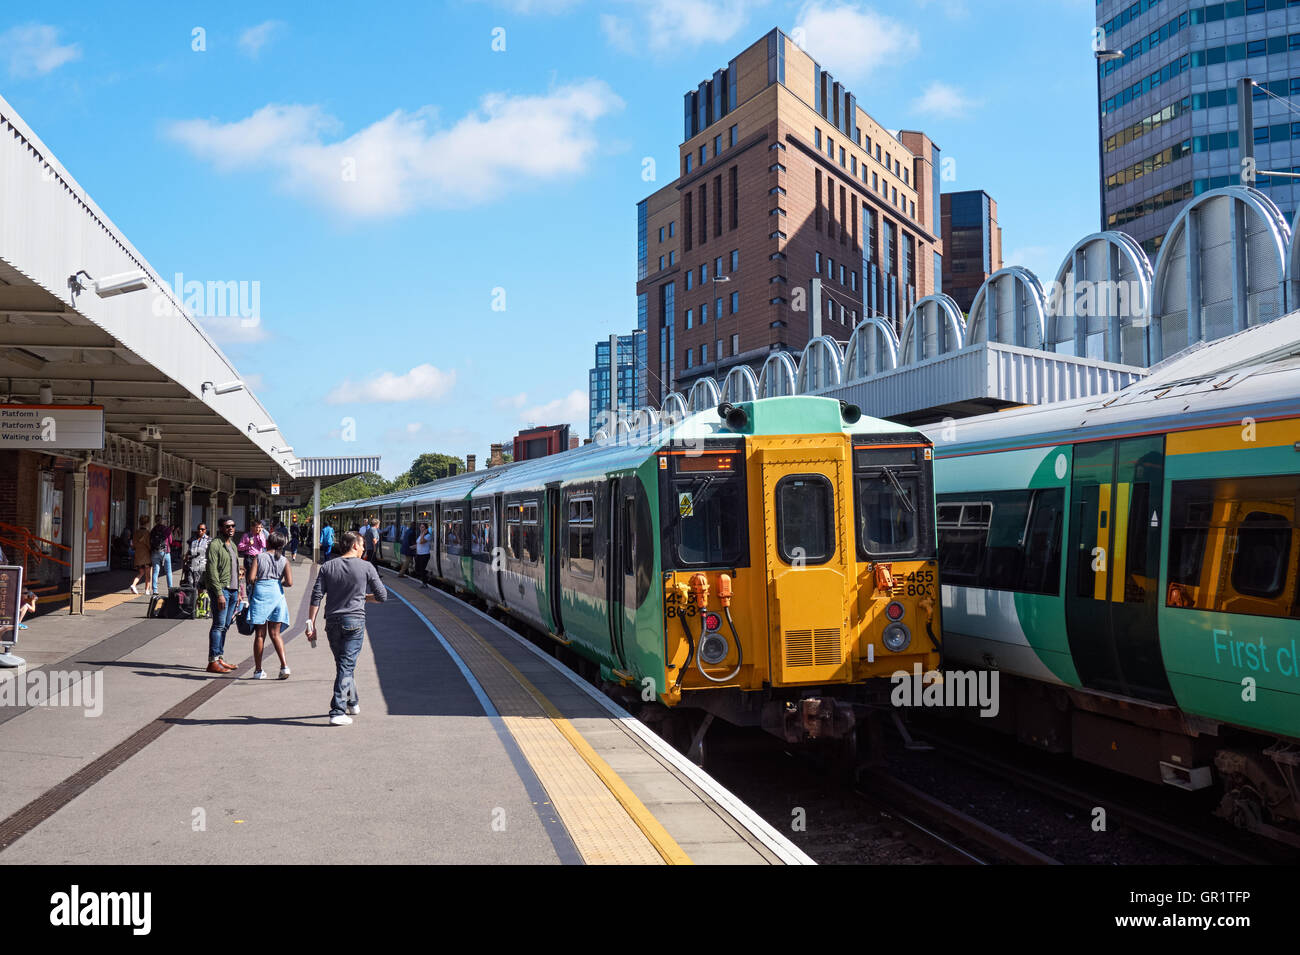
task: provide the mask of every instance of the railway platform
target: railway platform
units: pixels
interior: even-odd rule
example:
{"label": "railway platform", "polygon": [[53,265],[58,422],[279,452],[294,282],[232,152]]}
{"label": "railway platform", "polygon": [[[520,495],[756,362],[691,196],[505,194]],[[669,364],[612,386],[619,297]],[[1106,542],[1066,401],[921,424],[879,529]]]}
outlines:
{"label": "railway platform", "polygon": [[9,672],[0,712],[0,863],[147,863],[802,864],[811,860],[722,787],[598,691],[496,621],[452,597],[385,573],[390,600],[368,608],[368,636],[356,670],[362,711],[350,726],[329,726],[327,717],[334,667],[326,642],[312,649],[303,634],[311,566],[300,563],[286,639],[291,676],[281,682],[273,650],[267,646],[266,680],[252,680],[251,638],[229,632],[226,658],[241,667],[227,678],[206,673],[207,620],[144,620],[145,598],[106,600],[99,612],[80,617],[49,615],[25,635],[26,672]]}

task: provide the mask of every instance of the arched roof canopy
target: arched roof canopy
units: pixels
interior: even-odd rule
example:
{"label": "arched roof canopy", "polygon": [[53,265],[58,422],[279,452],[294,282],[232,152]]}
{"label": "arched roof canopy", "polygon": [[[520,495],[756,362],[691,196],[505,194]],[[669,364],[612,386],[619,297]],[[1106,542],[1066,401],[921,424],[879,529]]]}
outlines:
{"label": "arched roof canopy", "polygon": [[722,399],[733,404],[752,401],[758,398],[758,381],[752,370],[747,365],[740,365],[731,369],[725,377],[722,387]]}
{"label": "arched roof canopy", "polygon": [[1064,258],[1048,295],[1046,348],[1055,352],[1137,366],[1150,364],[1147,334],[1150,321],[1151,295],[1154,270],[1141,244],[1124,232],[1108,231],[1091,234],[1074,245]]}
{"label": "arched roof canopy", "polygon": [[790,396],[796,394],[797,367],[791,355],[785,351],[777,351],[770,354],[765,361],[760,373],[758,389],[760,398]]}
{"label": "arched roof canopy", "polygon": [[838,342],[828,336],[820,336],[809,341],[805,347],[797,368],[795,391],[799,394],[810,394],[822,389],[841,384],[843,380],[844,357]]}
{"label": "arched roof canopy", "polygon": [[899,363],[898,340],[889,321],[877,316],[869,316],[856,326],[850,336],[845,353],[843,368],[843,380],[847,382],[863,379],[897,367]]}
{"label": "arched roof canopy", "polygon": [[1162,244],[1154,272],[1149,343],[1153,365],[1200,341],[1212,341],[1280,317],[1287,312],[1287,264],[1292,232],[1282,213],[1267,195],[1249,186],[1234,185],[1204,193],[1187,204],[1173,221]]}
{"label": "arched roof canopy", "polygon": [[939,293],[921,298],[909,313],[904,323],[899,349],[899,361],[903,364],[909,364],[961,349],[965,343],[965,322],[959,305],[949,296]]}
{"label": "arched roof canopy", "polygon": [[1011,266],[993,273],[980,287],[973,301],[966,327],[965,344],[970,345],[989,341],[1037,349],[1043,347],[1045,338],[1046,297],[1037,276],[1025,267]]}
{"label": "arched roof canopy", "polygon": [[706,376],[695,381],[692,386],[689,394],[688,405],[690,411],[694,413],[715,408],[721,403],[721,392],[715,379],[710,376]]}

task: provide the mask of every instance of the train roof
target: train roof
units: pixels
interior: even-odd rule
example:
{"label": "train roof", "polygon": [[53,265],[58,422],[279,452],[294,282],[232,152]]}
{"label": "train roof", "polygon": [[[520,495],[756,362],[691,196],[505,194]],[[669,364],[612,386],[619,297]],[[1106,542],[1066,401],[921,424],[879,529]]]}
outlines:
{"label": "train roof", "polygon": [[786,396],[735,404],[746,412],[746,426],[732,429],[720,416],[717,409],[703,410],[667,427],[655,427],[632,433],[620,434],[616,441],[592,443],[550,456],[497,466],[481,471],[468,472],[376,497],[337,503],[322,510],[327,513],[369,507],[417,505],[450,498],[462,498],[479,489],[506,492],[518,487],[534,487],[561,480],[576,480],[637,467],[662,448],[677,445],[695,445],[706,438],[763,434],[792,434],[841,432],[850,434],[915,433],[917,429],[865,415],[850,425],[844,422],[839,400],[814,396]]}
{"label": "train roof", "polygon": [[1109,396],[1094,396],[1040,406],[1027,406],[959,420],[924,425],[920,429],[934,441],[937,458],[1021,447],[1071,443],[1145,432],[1184,430],[1210,426],[1245,416],[1257,421],[1300,415],[1300,316],[1299,312],[1278,320],[1196,348],[1153,367],[1150,375]]}

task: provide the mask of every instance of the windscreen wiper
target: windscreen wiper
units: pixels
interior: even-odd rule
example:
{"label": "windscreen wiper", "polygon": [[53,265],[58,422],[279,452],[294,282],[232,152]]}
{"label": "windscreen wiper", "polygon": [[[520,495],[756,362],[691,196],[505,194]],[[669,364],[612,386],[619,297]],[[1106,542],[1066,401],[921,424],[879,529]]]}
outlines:
{"label": "windscreen wiper", "polygon": [[883,474],[891,484],[896,493],[902,500],[906,508],[909,512],[915,514],[916,508],[895,474],[889,467],[883,465],[882,470]]}
{"label": "windscreen wiper", "polygon": [[[715,482],[715,475],[707,475],[697,480],[703,483],[698,485],[693,481],[690,491],[693,495],[692,512],[706,501]],[[673,519],[667,527],[671,529],[684,517],[679,508],[675,512]]]}

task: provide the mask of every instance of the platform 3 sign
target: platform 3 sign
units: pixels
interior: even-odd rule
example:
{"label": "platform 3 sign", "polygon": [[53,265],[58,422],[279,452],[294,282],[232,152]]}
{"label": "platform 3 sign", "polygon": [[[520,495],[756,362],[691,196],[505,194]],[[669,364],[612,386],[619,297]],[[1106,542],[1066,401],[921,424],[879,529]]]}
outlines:
{"label": "platform 3 sign", "polygon": [[0,404],[0,448],[28,448],[48,450],[102,450],[104,446],[104,410],[102,406]]}
{"label": "platform 3 sign", "polygon": [[13,644],[17,642],[17,631],[18,616],[22,592],[22,580],[23,570],[22,566],[0,565],[0,644]]}

